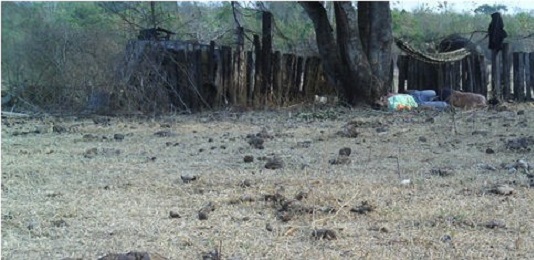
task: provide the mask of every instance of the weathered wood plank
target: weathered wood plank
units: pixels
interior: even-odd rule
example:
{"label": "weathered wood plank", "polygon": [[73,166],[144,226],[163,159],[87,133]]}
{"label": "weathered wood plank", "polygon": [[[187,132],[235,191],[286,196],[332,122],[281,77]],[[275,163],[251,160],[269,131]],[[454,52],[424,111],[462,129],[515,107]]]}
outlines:
{"label": "weathered wood plank", "polygon": [[511,61],[510,63],[511,55],[509,50],[509,46],[508,42],[503,44],[502,55],[502,72],[500,69],[499,73],[502,73],[503,97],[504,100],[507,100],[511,98],[511,80],[510,76],[511,66]]}
{"label": "weathered wood plank", "polygon": [[515,52],[517,53],[513,53],[513,83],[514,95],[514,99],[521,102],[525,101],[524,69],[525,53],[521,52]]}
{"label": "weathered wood plank", "polygon": [[264,104],[266,104],[268,97],[271,92],[271,86],[272,76],[271,72],[272,66],[272,14],[269,12],[264,11],[262,14],[262,72],[263,76],[262,81],[262,94],[265,101]]}
{"label": "weathered wood plank", "polygon": [[526,70],[526,75],[525,75],[529,80],[529,82],[527,86],[528,93],[530,93],[530,99],[531,101],[534,97],[534,52],[530,52],[532,53],[529,53],[529,60],[528,65],[529,63],[529,69]]}
{"label": "weathered wood plank", "polygon": [[253,52],[251,51],[247,51],[246,54],[246,78],[247,98],[247,105],[249,106],[253,106],[254,95],[253,91],[254,87],[254,67]]}
{"label": "weathered wood plank", "polygon": [[283,90],[283,86],[284,87],[282,78],[283,72],[283,68],[281,64],[282,64],[281,55],[280,51],[276,51],[273,56],[272,64],[273,66],[273,83],[274,101],[276,105],[280,105],[282,101]]}
{"label": "weathered wood plank", "polygon": [[260,39],[258,35],[253,35],[254,54],[254,82],[253,86],[254,98],[253,104],[254,102],[254,107],[259,107],[262,101],[262,92],[261,90],[263,85],[262,80],[263,77],[262,72],[262,51],[260,41]]}

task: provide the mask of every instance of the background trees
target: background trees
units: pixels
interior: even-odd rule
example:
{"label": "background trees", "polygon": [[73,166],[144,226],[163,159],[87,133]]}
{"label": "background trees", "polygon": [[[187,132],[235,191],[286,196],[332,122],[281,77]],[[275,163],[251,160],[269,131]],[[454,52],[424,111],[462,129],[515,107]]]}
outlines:
{"label": "background trees", "polygon": [[[140,28],[156,25],[177,32],[175,39],[190,40],[205,43],[213,40],[222,45],[235,45],[235,15],[248,36],[245,40],[245,48],[251,45],[252,33],[261,34],[261,11],[271,11],[274,17],[273,48],[285,52],[296,52],[302,55],[318,55],[315,29],[304,8],[296,2],[236,2],[233,10],[230,2],[155,2],[154,9],[149,2],[2,2],[2,91],[13,93],[25,101],[18,106],[26,105],[28,109],[83,109],[91,92],[102,90],[112,90],[118,83],[116,70],[124,60],[123,52],[128,40],[136,38]],[[471,13],[453,13],[445,5],[439,11],[422,6],[414,11],[391,10],[393,36],[409,39],[411,44],[426,49],[431,46],[427,43],[436,42],[453,32],[469,38],[473,31],[486,31],[491,18],[487,13],[496,10],[506,10],[501,6],[480,6]],[[531,38],[523,38],[534,33],[534,12],[510,15],[505,13],[503,17],[514,50],[532,50],[534,43]],[[324,7],[330,23],[336,31],[335,3],[327,2]],[[484,38],[484,33],[474,33],[475,40]],[[483,47],[488,44],[481,42]]]}

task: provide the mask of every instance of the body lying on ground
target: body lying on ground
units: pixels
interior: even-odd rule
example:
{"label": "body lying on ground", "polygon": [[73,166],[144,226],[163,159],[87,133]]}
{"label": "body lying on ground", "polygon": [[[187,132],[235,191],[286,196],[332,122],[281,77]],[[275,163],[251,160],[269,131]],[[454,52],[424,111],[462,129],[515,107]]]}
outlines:
{"label": "body lying on ground", "polygon": [[429,107],[438,109],[442,109],[448,107],[447,103],[443,101],[439,101],[436,92],[433,90],[408,90],[407,93],[414,97],[415,101],[417,102],[419,106],[425,107]]}

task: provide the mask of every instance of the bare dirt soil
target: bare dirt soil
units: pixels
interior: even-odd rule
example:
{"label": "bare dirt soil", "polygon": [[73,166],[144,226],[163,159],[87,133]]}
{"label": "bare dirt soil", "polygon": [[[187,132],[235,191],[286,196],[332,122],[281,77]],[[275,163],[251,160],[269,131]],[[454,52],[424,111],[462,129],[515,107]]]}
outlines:
{"label": "bare dirt soil", "polygon": [[219,112],[151,118],[131,117],[47,117],[36,119],[2,118],[1,164],[2,168],[1,207],[2,259],[96,259],[110,253],[148,252],[158,259],[315,259],[534,259],[534,107],[529,103],[498,110],[442,112],[424,110],[393,112],[326,107],[310,107],[257,112]]}

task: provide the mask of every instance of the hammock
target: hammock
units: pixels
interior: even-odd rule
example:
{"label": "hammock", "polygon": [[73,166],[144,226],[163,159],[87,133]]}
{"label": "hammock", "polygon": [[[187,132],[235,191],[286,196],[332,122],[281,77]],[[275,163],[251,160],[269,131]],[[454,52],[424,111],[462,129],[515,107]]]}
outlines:
{"label": "hammock", "polygon": [[434,64],[439,64],[449,62],[457,61],[461,60],[467,56],[472,53],[468,49],[464,48],[457,50],[449,52],[437,53],[425,53],[421,51],[417,50],[406,42],[395,37],[395,42],[398,47],[403,51],[412,57],[421,61]]}

